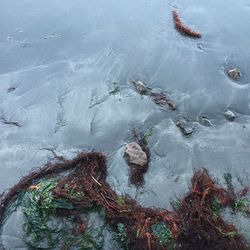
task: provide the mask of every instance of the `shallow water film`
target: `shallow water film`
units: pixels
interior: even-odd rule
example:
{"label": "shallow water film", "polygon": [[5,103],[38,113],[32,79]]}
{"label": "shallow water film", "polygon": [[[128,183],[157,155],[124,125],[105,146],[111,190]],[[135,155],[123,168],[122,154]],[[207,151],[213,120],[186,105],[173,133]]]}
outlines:
{"label": "shallow water film", "polygon": [[[208,169],[221,185],[225,185],[223,177],[225,173],[232,173],[234,186],[249,185],[250,139],[250,71],[250,55],[249,46],[250,24],[250,4],[248,0],[229,1],[131,0],[124,1],[110,0],[103,1],[63,0],[25,0],[21,1],[7,0],[0,0],[1,11],[0,24],[0,192],[5,191],[33,169],[42,166],[53,158],[53,152],[66,158],[72,158],[80,151],[100,151],[106,153],[108,160],[108,183],[118,194],[128,194],[145,207],[171,208],[171,200],[184,195],[188,188],[194,170],[203,167]],[[129,168],[124,156],[125,145],[132,141],[132,129],[140,131],[153,131],[147,139],[151,154],[148,169],[144,176],[145,184],[139,188],[129,183]],[[22,234],[23,214],[18,210],[7,220],[2,229],[0,249],[27,249]],[[175,110],[158,105],[150,96],[138,92],[132,80],[140,80],[152,91],[165,94],[176,106]],[[180,34],[175,28],[172,15],[173,9],[177,9],[183,23],[201,34],[201,38],[195,39]],[[250,241],[250,223],[246,218],[225,212],[225,218],[233,223],[246,238]],[[176,124],[183,120],[189,132],[188,137]],[[238,68],[240,72],[234,80],[228,72]],[[108,244],[110,236],[107,232],[105,249],[117,248]],[[100,223],[98,216],[91,216],[93,223]]]}

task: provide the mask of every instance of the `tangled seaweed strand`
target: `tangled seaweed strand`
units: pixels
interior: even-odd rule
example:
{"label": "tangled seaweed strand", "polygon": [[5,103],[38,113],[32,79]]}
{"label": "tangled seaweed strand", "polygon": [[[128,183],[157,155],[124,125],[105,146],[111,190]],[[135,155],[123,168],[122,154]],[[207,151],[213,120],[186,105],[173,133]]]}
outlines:
{"label": "tangled seaweed strand", "polygon": [[43,167],[37,170],[32,171],[30,174],[22,178],[19,182],[19,183],[14,186],[6,193],[1,194],[0,199],[0,222],[4,215],[4,213],[8,205],[15,198],[21,193],[24,191],[36,181],[44,177],[52,175],[58,174],[61,172],[68,170],[73,169],[80,163],[84,162],[88,163],[92,161],[94,159],[99,159],[103,161],[105,161],[101,163],[105,166],[106,166],[106,160],[101,153],[80,153],[75,159],[71,160],[66,160],[60,163],[52,164],[51,163],[47,164]]}
{"label": "tangled seaweed strand", "polygon": [[213,207],[213,203],[216,198],[218,200],[221,208],[231,206],[233,206],[235,199],[235,194],[217,186],[214,180],[212,180],[205,168],[195,173],[192,179],[192,186],[189,192],[182,201],[180,208],[176,210],[178,223],[178,227],[181,229],[178,237],[179,249],[188,249],[193,250],[208,249],[218,250],[225,249],[247,249],[243,237],[237,233],[237,229],[232,225],[227,224],[221,217],[214,214]]}
{"label": "tangled seaweed strand", "polygon": [[151,92],[150,95],[152,99],[155,104],[160,106],[164,108],[165,109],[176,110],[176,105],[168,98],[164,92],[157,93],[155,92]]}
{"label": "tangled seaweed strand", "polygon": [[[107,173],[106,157],[100,153],[81,153],[75,159],[55,164],[47,165],[25,177],[6,194],[2,197],[0,215],[2,219],[6,208],[20,192],[24,191],[35,181],[40,178],[67,170],[71,170],[68,174],[61,177],[53,192],[54,197],[64,199],[78,208],[90,209],[96,206],[102,207],[104,212],[106,221],[114,231],[119,232],[123,239],[127,237],[126,245],[127,249],[138,250],[146,249],[151,250],[166,249],[188,249],[210,249],[226,249],[233,250],[237,249],[242,250],[247,248],[245,239],[239,234],[234,226],[226,223],[219,215],[219,213],[215,215],[213,209],[215,199],[219,200],[220,208],[227,207],[232,207],[235,201],[235,195],[234,191],[229,191],[218,186],[205,169],[200,170],[195,173],[192,180],[192,185],[189,191],[180,202],[180,206],[173,211],[162,210],[142,207],[135,200],[128,196],[118,196],[112,189],[106,181]],[[67,216],[68,214],[60,210],[60,216]],[[177,243],[168,245],[172,239]],[[165,231],[157,232],[157,228]]]}
{"label": "tangled seaweed strand", "polygon": [[[129,239],[129,249],[147,249],[149,242],[153,249],[164,249],[158,239],[153,236],[151,238],[150,228],[157,220],[162,218],[162,215],[156,209],[144,208],[138,205],[136,201],[129,197],[124,197],[122,203],[120,200],[118,195],[114,192],[106,181],[107,172],[106,157],[100,153],[81,153],[73,160],[55,164],[49,164],[38,170],[33,172],[25,177],[16,185],[10,189],[8,193],[2,195],[0,203],[0,218],[3,219],[5,211],[9,204],[14,201],[18,194],[25,191],[36,181],[41,178],[57,174],[64,171],[71,170],[73,171],[61,179],[54,191],[55,198],[63,198],[70,202],[79,208],[92,208],[96,206],[100,206],[104,209],[107,222],[110,223],[111,228],[116,231],[119,223],[125,224],[127,234]],[[62,210],[58,210],[60,216],[68,216],[68,213]],[[83,194],[82,197],[76,196],[72,196],[72,191],[77,194],[78,193]]]}
{"label": "tangled seaweed strand", "polygon": [[183,24],[182,23],[179,16],[178,12],[175,10],[172,11],[174,23],[176,30],[177,30],[183,35],[188,36],[194,38],[201,38],[201,33],[194,31],[190,28],[187,26]]}
{"label": "tangled seaweed strand", "polygon": [[[105,213],[105,219],[110,225],[113,230],[117,231],[119,224],[123,224],[125,226],[127,235],[129,240],[129,249],[147,249],[148,243],[148,238],[151,234],[150,227],[159,220],[163,218],[157,209],[144,208],[137,204],[137,202],[128,196],[120,197],[114,192],[106,181],[106,166],[101,164],[98,160],[94,160],[90,163],[83,162],[70,174],[60,181],[54,191],[54,197],[66,199],[79,208],[90,209],[94,207],[99,206],[103,208]],[[153,236],[150,239],[150,245],[155,247],[151,249],[164,249],[159,240]],[[72,190],[76,193],[83,193],[84,195],[81,199],[73,197],[70,194]]]}

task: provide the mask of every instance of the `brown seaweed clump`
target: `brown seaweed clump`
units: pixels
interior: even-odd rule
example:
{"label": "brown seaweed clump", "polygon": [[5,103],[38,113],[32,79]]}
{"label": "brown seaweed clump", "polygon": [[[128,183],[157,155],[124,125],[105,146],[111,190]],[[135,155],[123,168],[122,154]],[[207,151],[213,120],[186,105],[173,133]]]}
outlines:
{"label": "brown seaweed clump", "polygon": [[[226,207],[232,207],[235,202],[236,195],[233,190],[227,190],[217,185],[205,169],[200,170],[195,173],[192,179],[190,190],[180,202],[178,206],[172,211],[144,207],[138,204],[137,201],[128,196],[121,196],[117,195],[106,181],[107,173],[106,157],[102,154],[93,152],[91,153],[81,153],[75,159],[53,164],[49,164],[25,177],[7,193],[2,195],[0,202],[0,218],[3,218],[7,207],[15,198],[19,193],[28,189],[34,182],[43,177],[50,175],[55,175],[67,170],[69,174],[61,175],[58,183],[54,189],[53,194],[55,198],[63,199],[74,205],[74,208],[91,209],[98,206],[103,209],[106,221],[115,232],[122,230],[127,239],[125,249],[137,250],[182,249],[225,249],[229,250],[242,249],[247,249],[246,241],[238,232],[234,225],[227,224],[220,216],[219,209]],[[68,216],[68,212],[59,209],[57,212],[62,216]],[[81,224],[80,232],[85,231],[85,225]],[[75,228],[78,233],[80,228]]]}
{"label": "brown seaweed clump", "polygon": [[231,191],[226,190],[218,186],[205,169],[201,169],[195,173],[192,179],[192,186],[181,202],[180,208],[176,210],[176,219],[178,222],[179,233],[178,238],[178,249],[188,249],[192,250],[209,249],[217,250],[226,249],[247,249],[245,241],[242,236],[238,234],[237,230],[234,225],[227,224],[219,215],[218,208],[233,207],[236,199],[235,194]]}
{"label": "brown seaweed clump", "polygon": [[[148,139],[152,134],[152,128],[149,129],[149,130],[145,132],[141,131],[138,131],[134,129],[132,131],[132,139],[140,146],[142,151],[146,154],[147,159],[147,163],[143,166],[139,166],[138,164],[133,164],[127,160],[127,162],[130,168],[130,183],[138,187],[142,186],[144,183],[144,176],[145,174],[148,170],[150,159],[151,154],[148,145]],[[125,158],[127,158],[126,155],[125,153]]]}
{"label": "brown seaweed clump", "polygon": [[188,36],[194,38],[201,38],[201,33],[194,31],[190,28],[182,23],[182,22],[177,11],[175,10],[172,11],[174,23],[176,30],[180,32],[183,35]]}
{"label": "brown seaweed clump", "polygon": [[151,94],[150,95],[153,101],[156,105],[158,105],[167,110],[168,109],[172,110],[176,110],[176,106],[174,102],[173,102],[168,98],[164,92],[156,93],[158,92],[151,92]]}

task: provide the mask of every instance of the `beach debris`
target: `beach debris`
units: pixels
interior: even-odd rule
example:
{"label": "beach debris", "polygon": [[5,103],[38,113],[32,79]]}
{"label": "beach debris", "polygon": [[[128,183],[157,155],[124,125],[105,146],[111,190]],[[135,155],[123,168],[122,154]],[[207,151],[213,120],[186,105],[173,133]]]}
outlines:
{"label": "beach debris", "polygon": [[[153,132],[153,128],[151,126],[146,132],[142,131],[138,131],[134,129],[132,131],[132,141],[133,139],[132,146],[135,142],[135,146],[136,150],[134,153],[137,153],[138,150],[138,155],[134,156],[137,157],[140,155],[140,162],[136,163],[136,161],[129,161],[128,157],[125,150],[125,157],[127,160],[128,165],[130,168],[130,183],[138,187],[142,186],[144,183],[144,175],[147,171],[148,170],[151,153],[149,148],[148,145],[148,141],[151,136],[152,136]],[[134,149],[132,148],[132,153]],[[131,145],[131,142],[130,144],[127,145]]]}
{"label": "beach debris", "polygon": [[229,69],[228,72],[229,79],[230,78],[235,81],[238,81],[240,79],[241,75],[241,71],[237,68],[232,68],[234,69]]}
{"label": "beach debris", "polygon": [[117,232],[114,237],[120,244],[123,250],[129,250],[129,240],[128,236],[126,232],[126,228],[124,224],[120,223],[118,223],[117,228]]}
{"label": "beach debris", "polygon": [[[23,226],[24,234],[24,239],[27,245],[32,249],[53,249],[56,247],[56,243],[59,242],[62,235],[64,236],[64,241],[69,234],[68,232],[71,228],[60,228],[58,219],[54,218],[58,223],[50,224],[50,216],[56,217],[56,211],[58,208],[62,208],[62,204],[53,195],[53,191],[58,183],[59,179],[55,178],[47,179],[41,181],[35,185],[31,185],[27,191],[24,195],[22,199],[22,211],[24,215],[25,219],[24,228]],[[74,208],[69,202],[67,207],[65,201],[63,208],[71,210]],[[62,225],[66,226],[67,222]]]}
{"label": "beach debris", "polygon": [[153,135],[153,127],[151,127],[145,132],[140,132],[140,136],[136,136],[135,133],[137,132],[133,131],[133,135],[136,139],[137,137],[137,139],[139,143],[142,147],[145,152],[146,150],[146,152],[148,155],[147,151],[147,147],[149,138]]}
{"label": "beach debris", "polygon": [[142,167],[146,166],[148,161],[146,153],[142,150],[141,146],[135,142],[130,142],[132,143],[127,144],[125,148],[125,155],[128,161],[128,164],[134,164]]}
{"label": "beach debris", "polygon": [[193,129],[186,120],[183,119],[179,121],[176,123],[177,128],[178,127],[179,127],[182,133],[187,136],[191,135],[194,131]]}
{"label": "beach debris", "polygon": [[234,190],[225,189],[219,186],[211,177],[206,169],[201,169],[195,172],[191,182],[192,186],[181,202],[180,206],[176,210],[180,222],[177,227],[184,229],[179,231],[178,240],[177,240],[181,249],[192,249],[196,250],[205,249],[218,249],[218,245],[225,247],[232,250],[237,248],[242,249],[247,249],[245,240],[243,236],[239,235],[234,225],[226,223],[220,215],[221,210],[226,207],[235,209],[235,202],[238,198]]}
{"label": "beach debris", "polygon": [[[120,196],[114,191],[106,180],[107,174],[107,167],[106,158],[102,153],[92,152],[90,153],[80,153],[76,158],[53,164],[49,163],[25,176],[7,192],[0,196],[0,213],[1,225],[14,210],[13,203],[23,208],[25,213],[24,238],[29,239],[36,249],[49,243],[52,249],[66,248],[72,244],[78,249],[103,249],[103,240],[99,244],[90,232],[86,222],[82,220],[80,211],[99,211],[112,231],[116,233],[117,240],[120,244],[120,249],[157,249],[161,250],[172,249],[181,249],[204,250],[219,249],[218,245],[230,250],[241,249],[247,249],[247,242],[234,225],[226,222],[220,214],[222,209],[231,208],[234,213],[242,212],[243,216],[249,217],[249,203],[247,197],[249,189],[245,188],[243,192],[237,192],[231,185],[232,177],[227,173],[228,189],[223,188],[211,177],[206,169],[197,170],[193,176],[189,190],[182,199],[178,199],[178,203],[174,206],[172,211],[157,208],[143,207],[134,199],[127,195]],[[63,224],[70,224],[70,227],[65,226],[63,232],[58,228],[53,228],[56,224],[51,222],[60,217]],[[27,232],[25,229],[27,225],[32,225]],[[68,221],[69,217],[73,217],[73,223]],[[30,235],[36,238],[25,238]],[[80,244],[74,245],[76,240]],[[7,211],[11,206],[11,212]],[[91,243],[90,248],[86,247]],[[16,202],[17,197],[20,202]]]}
{"label": "beach debris", "polygon": [[236,117],[236,116],[231,110],[227,110],[224,114],[225,117],[230,121],[234,121]]}
{"label": "beach debris", "polygon": [[172,11],[173,17],[175,28],[176,30],[180,32],[180,34],[190,37],[195,38],[201,38],[201,33],[194,31],[190,28],[187,26],[183,24],[182,23],[178,13],[177,10],[174,10]]}
{"label": "beach debris", "polygon": [[168,227],[164,222],[157,222],[151,226],[151,229],[154,235],[155,236],[162,242],[163,246],[170,250],[173,249],[171,250],[175,249],[176,246],[174,245],[176,244],[175,240],[171,231]]}
{"label": "beach debris", "polygon": [[139,94],[144,95],[148,95],[150,93],[151,89],[152,88],[147,87],[146,84],[139,80],[133,80],[132,83],[134,84],[135,88]]}
{"label": "beach debris", "polygon": [[176,109],[176,105],[171,101],[170,100],[166,95],[164,92],[157,93],[155,92],[151,92],[150,94],[151,98],[155,104],[160,106],[164,108],[165,109],[169,109],[174,110]]}
{"label": "beach debris", "polygon": [[154,91],[150,88],[145,85],[142,81],[138,80],[134,80],[132,81],[138,93],[142,95],[146,95],[150,96],[153,102],[157,105],[165,109],[169,109],[174,110],[176,109],[176,105],[171,101],[163,91],[157,92]]}

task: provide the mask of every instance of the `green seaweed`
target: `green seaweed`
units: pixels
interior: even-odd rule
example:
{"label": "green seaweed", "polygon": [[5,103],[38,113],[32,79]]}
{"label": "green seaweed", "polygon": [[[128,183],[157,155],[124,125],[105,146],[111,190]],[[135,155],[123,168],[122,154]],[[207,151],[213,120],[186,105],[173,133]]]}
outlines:
{"label": "green seaweed", "polygon": [[216,197],[215,196],[212,202],[212,212],[214,217],[218,217],[220,212],[221,206],[220,200]]}
{"label": "green seaweed", "polygon": [[145,133],[142,138],[142,141],[144,145],[147,145],[148,144],[148,140],[153,134],[153,129],[151,126]]}
{"label": "green seaweed", "polygon": [[152,231],[154,234],[167,249],[171,250],[175,248],[175,243],[172,234],[171,230],[168,228],[164,222],[157,222],[151,226]]}
{"label": "green seaweed", "polygon": [[38,248],[42,248],[52,249],[57,244],[60,239],[59,231],[57,227],[48,227],[48,220],[50,216],[55,215],[56,209],[53,203],[53,199],[52,190],[56,187],[57,183],[57,179],[53,179],[47,180],[47,179],[37,184],[32,186],[26,193],[23,198],[22,203],[22,207],[26,220],[25,225],[24,223],[25,240],[28,246],[32,249]]}
{"label": "green seaweed", "polygon": [[124,250],[128,250],[129,244],[129,240],[126,232],[126,228],[124,224],[120,223],[118,223],[117,226],[117,233],[116,233],[114,238],[119,242],[121,246]]}
{"label": "green seaweed", "polygon": [[101,249],[103,245],[103,240],[100,236],[99,230],[97,238],[97,231],[89,228],[79,235],[70,234],[77,225],[71,217],[65,218],[59,218],[56,213],[57,209],[66,209],[70,210],[75,209],[73,205],[65,200],[61,199],[55,199],[53,196],[53,190],[57,185],[59,179],[53,178],[50,179],[46,179],[35,185],[31,186],[29,190],[25,194],[22,201],[22,208],[26,221],[24,225],[24,239],[29,249],[54,249],[58,246],[62,246],[66,249],[71,249],[71,247],[75,247],[78,249],[88,250],[97,249]]}
{"label": "green seaweed", "polygon": [[239,212],[246,213],[246,210],[247,212],[250,204],[250,202],[245,198],[240,198],[236,200],[234,204],[234,206],[235,210]]}
{"label": "green seaweed", "polygon": [[80,201],[85,195],[84,192],[80,191],[75,191],[74,189],[70,188],[69,184],[65,184],[65,188],[68,192],[69,196],[69,198],[73,198],[72,199]]}
{"label": "green seaweed", "polygon": [[119,206],[123,206],[125,204],[125,200],[124,196],[117,196],[117,197],[116,201]]}
{"label": "green seaweed", "polygon": [[74,246],[76,249],[83,250],[98,250],[103,249],[104,241],[104,239],[102,235],[102,230],[94,229],[88,229],[88,230],[81,234],[77,236],[69,234],[67,236],[67,232],[65,230],[64,236],[64,240],[62,244],[64,250],[68,249],[69,250],[73,248]]}
{"label": "green seaweed", "polygon": [[227,189],[230,191],[234,191],[234,188],[232,182],[232,177],[231,173],[226,173],[225,172],[224,177],[227,187]]}
{"label": "green seaweed", "polygon": [[170,203],[174,210],[176,210],[180,209],[182,205],[180,200],[178,199],[172,199],[171,198]]}
{"label": "green seaweed", "polygon": [[222,235],[224,235],[230,238],[233,238],[237,236],[237,232],[236,231],[224,232],[223,233],[222,229],[216,227]]}

